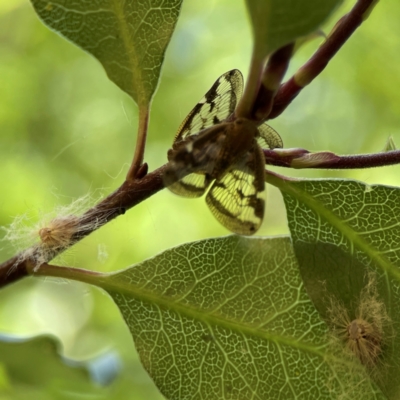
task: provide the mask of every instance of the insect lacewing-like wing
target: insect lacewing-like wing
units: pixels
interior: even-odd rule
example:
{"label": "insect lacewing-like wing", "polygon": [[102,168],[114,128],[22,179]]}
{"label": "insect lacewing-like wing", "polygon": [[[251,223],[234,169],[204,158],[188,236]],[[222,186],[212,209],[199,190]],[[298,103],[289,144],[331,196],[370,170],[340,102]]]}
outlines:
{"label": "insect lacewing-like wing", "polygon": [[191,111],[180,126],[174,140],[173,147],[168,154],[169,164],[164,174],[164,183],[173,193],[186,197],[198,197],[202,196],[213,179],[210,174],[219,155],[225,136],[223,132],[224,128],[219,127],[206,133],[201,132],[227,119],[234,112],[238,99],[242,96],[243,86],[243,78],[240,70],[234,69],[220,76],[205,95]]}
{"label": "insect lacewing-like wing", "polygon": [[278,132],[265,123],[257,127],[257,123],[243,118],[231,118],[243,90],[243,79],[239,70],[231,70],[221,76],[185,119],[176,134],[172,149],[168,153],[169,163],[164,174],[164,183],[173,192],[184,197],[200,197],[212,185],[206,197],[207,204],[218,221],[232,232],[244,235],[252,235],[258,230],[263,220],[265,205],[265,159],[261,147],[276,148],[284,146]]}

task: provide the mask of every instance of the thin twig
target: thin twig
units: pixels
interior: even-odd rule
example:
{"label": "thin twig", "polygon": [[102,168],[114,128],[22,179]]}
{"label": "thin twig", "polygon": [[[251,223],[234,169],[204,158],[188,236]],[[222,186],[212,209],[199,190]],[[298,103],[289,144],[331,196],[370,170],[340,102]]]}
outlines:
{"label": "thin twig", "polygon": [[133,160],[126,177],[126,180],[129,181],[136,179],[139,171],[143,163],[148,128],[149,118],[149,107],[139,107],[139,120],[137,137],[135,150]]}
{"label": "thin twig", "polygon": [[272,108],[274,101],[274,97],[278,90],[286,72],[294,49],[294,43],[291,43],[283,47],[274,52],[269,59],[262,74],[260,87],[252,108],[253,118],[257,121],[262,121],[266,120]]}
{"label": "thin twig", "polygon": [[[79,223],[82,229],[77,229],[78,234],[73,237],[68,246],[62,248],[58,248],[49,253],[49,258],[43,262],[48,262],[71,246],[123,213],[159,191],[164,187],[162,179],[162,175],[166,165],[165,165],[140,179],[129,181],[125,181],[117,190],[79,217]],[[36,268],[35,256],[38,250],[38,246],[36,245],[0,264],[0,287],[4,286],[20,279],[28,275],[33,264]],[[28,258],[24,257],[23,254],[29,254]]]}
{"label": "thin twig", "polygon": [[57,277],[61,277],[66,279],[70,279],[91,284],[99,284],[99,280],[106,279],[109,275],[107,274],[75,267],[71,267],[59,266],[51,264],[44,263],[38,268],[34,268],[28,267],[29,274],[35,276]]}
{"label": "thin twig", "polygon": [[[80,217],[80,224],[88,228],[84,230],[80,229],[78,234],[69,245],[73,245],[91,233],[134,206],[156,193],[164,187],[162,179],[162,175],[166,164],[140,180],[125,182],[122,186]],[[264,150],[267,165],[296,168],[341,169],[358,169],[391,165],[400,163],[400,150],[391,151],[383,153],[340,156],[327,152],[311,153],[304,149],[279,149],[277,150]],[[19,254],[0,264],[0,287],[18,280],[28,275],[33,263],[31,259],[23,259]],[[68,248],[62,248],[51,254],[53,258]],[[35,248],[30,252],[23,252],[34,256]]]}
{"label": "thin twig", "polygon": [[242,118],[240,117],[251,119],[252,117],[252,108],[254,104],[254,101],[260,88],[260,75],[263,69],[265,60],[258,57],[259,55],[253,52],[248,75],[243,94],[236,108],[235,113],[235,117]]}
{"label": "thin twig", "polygon": [[300,169],[362,169],[400,164],[400,150],[396,150],[378,153],[351,155],[344,155],[340,156],[330,152],[317,152],[313,153],[303,149],[298,148],[294,149],[286,149],[264,150],[264,153],[267,165]]}
{"label": "thin twig", "polygon": [[330,33],[325,41],[308,61],[286,82],[282,84],[275,98],[271,113],[267,119],[272,119],[278,117],[298,95],[302,89],[306,86],[323,71],[329,62],[348,39],[361,24],[369,14],[378,1],[375,0],[358,0],[350,12],[341,18]]}

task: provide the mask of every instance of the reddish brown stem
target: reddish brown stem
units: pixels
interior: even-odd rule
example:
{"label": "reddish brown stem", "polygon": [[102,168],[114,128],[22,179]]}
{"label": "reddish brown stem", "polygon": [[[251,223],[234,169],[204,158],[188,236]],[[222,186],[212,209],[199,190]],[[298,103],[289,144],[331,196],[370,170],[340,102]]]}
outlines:
{"label": "reddish brown stem", "polygon": [[[165,165],[145,176],[142,180],[127,181],[119,188],[98,204],[86,212],[80,219],[80,224],[88,228],[79,230],[79,234],[71,242],[71,246],[111,220],[124,213],[129,209],[156,193],[163,188],[162,174],[166,167]],[[284,150],[264,150],[267,164],[277,166],[286,167],[332,169],[357,169],[391,165],[400,163],[400,150],[382,153],[344,156],[338,156],[328,152],[318,153],[311,153],[304,149],[286,149]],[[9,284],[29,275],[32,270],[33,263],[31,259],[22,259],[18,254],[0,265],[0,287]],[[54,257],[67,249],[63,248],[54,252],[50,257]],[[28,253],[34,255],[35,247]],[[307,161],[306,157],[310,157],[311,161]]]}
{"label": "reddish brown stem", "polygon": [[[49,256],[47,262],[65,250],[91,233],[134,206],[153,195],[164,187],[162,179],[162,175],[166,165],[164,165],[151,173],[138,180],[125,181],[118,189],[92,208],[79,217],[79,223],[81,227],[77,229],[78,234],[73,237],[68,247],[55,249]],[[37,250],[37,245],[23,252],[30,255],[29,259],[18,254],[0,265],[0,287],[8,284],[27,276],[35,263],[35,257]]]}
{"label": "reddish brown stem", "polygon": [[281,167],[309,169],[361,169],[386,166],[400,164],[400,150],[396,150],[382,153],[366,154],[340,156],[330,152],[312,153],[304,149],[299,149],[272,150],[264,150],[264,153],[267,165],[279,166]]}
{"label": "reddish brown stem", "polygon": [[142,171],[142,165],[144,157],[145,148],[148,128],[149,118],[149,110],[148,106],[144,107],[139,107],[139,120],[137,137],[135,150],[133,159],[129,170],[126,177],[126,180],[129,181],[135,180]]}
{"label": "reddish brown stem", "polygon": [[294,43],[291,43],[274,52],[268,60],[267,64],[261,77],[261,83],[253,108],[253,118],[257,121],[261,121],[266,120],[272,108],[274,97],[285,74],[294,48]]}
{"label": "reddish brown stem", "polygon": [[275,98],[271,112],[268,118],[271,119],[278,117],[297,96],[303,88],[322,72],[329,62],[338,51],[354,32],[358,28],[376,3],[376,0],[358,0],[352,10],[339,20],[325,41],[308,61],[297,71],[295,75],[286,82],[282,84]]}

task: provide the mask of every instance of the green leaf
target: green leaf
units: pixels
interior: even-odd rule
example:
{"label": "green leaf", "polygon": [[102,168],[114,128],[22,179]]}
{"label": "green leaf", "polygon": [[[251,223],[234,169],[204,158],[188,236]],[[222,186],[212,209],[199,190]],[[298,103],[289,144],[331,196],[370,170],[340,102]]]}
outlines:
{"label": "green leaf", "polygon": [[11,393],[13,399],[20,398],[29,398],[33,393],[37,393],[40,399],[67,398],[61,395],[64,391],[75,392],[87,392],[97,389],[90,377],[89,364],[68,359],[60,355],[60,344],[54,337],[46,336],[39,336],[23,339],[18,339],[10,337],[0,336],[0,369],[3,385],[0,384],[0,393]]}
{"label": "green leaf", "polygon": [[343,1],[341,0],[304,0],[300,1],[286,0],[246,0],[246,2],[252,24],[254,40],[254,56],[258,59],[263,59],[279,48],[301,37],[316,31],[333,10]]}
{"label": "green leaf", "polygon": [[62,0],[49,1],[45,0],[31,0],[36,12],[46,25],[91,54],[100,61],[107,73],[108,77],[135,100],[140,108],[146,107],[150,102],[158,83],[161,68],[166,48],[169,42],[179,15],[182,0],[159,0],[155,1],[135,0],[118,1],[104,0],[82,0],[78,1]]}
{"label": "green leaf", "polygon": [[[384,398],[373,385],[363,369],[330,341],[327,328],[305,292],[289,238],[259,239],[231,236],[183,245],[121,272],[98,278],[85,274],[82,279],[105,288],[116,302],[130,330],[142,363],[162,393],[169,399],[336,399],[369,399]],[[68,274],[75,272],[77,280],[79,272],[70,270]]]}
{"label": "green leaf", "polygon": [[[375,293],[370,293],[372,306],[390,317],[382,327],[382,353],[372,369],[374,379],[388,398],[397,399],[400,388],[398,377],[400,372],[400,306],[400,189],[377,185],[371,186],[355,181],[329,180],[316,180],[300,182],[286,182],[280,187],[283,192],[288,214],[289,225],[292,235],[294,247],[306,288],[316,307],[328,323],[332,317],[330,300],[335,299],[341,303],[351,319],[357,316],[361,299],[365,296],[365,290],[371,283],[372,275]],[[372,307],[364,307],[365,316],[373,321],[375,311]]]}

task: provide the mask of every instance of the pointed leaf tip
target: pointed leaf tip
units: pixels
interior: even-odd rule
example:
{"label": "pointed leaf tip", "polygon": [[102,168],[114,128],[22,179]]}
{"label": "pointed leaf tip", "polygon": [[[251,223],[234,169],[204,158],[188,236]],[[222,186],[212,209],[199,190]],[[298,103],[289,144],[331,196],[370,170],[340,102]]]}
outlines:
{"label": "pointed leaf tip", "polygon": [[152,2],[138,0],[120,1],[97,0],[93,1],[87,0],[77,1],[59,0],[55,1],[41,0],[31,0],[35,10],[43,22],[49,27],[98,59],[104,67],[109,78],[136,101],[142,107],[149,104],[157,86],[165,51],[169,42],[179,15],[182,0],[172,0]]}

